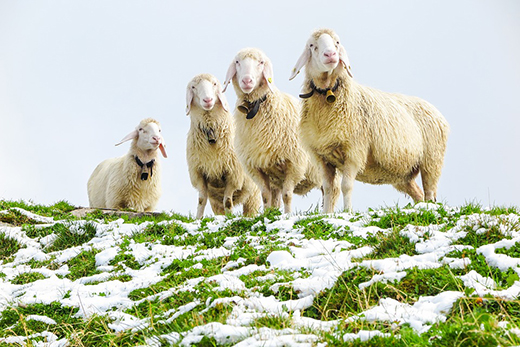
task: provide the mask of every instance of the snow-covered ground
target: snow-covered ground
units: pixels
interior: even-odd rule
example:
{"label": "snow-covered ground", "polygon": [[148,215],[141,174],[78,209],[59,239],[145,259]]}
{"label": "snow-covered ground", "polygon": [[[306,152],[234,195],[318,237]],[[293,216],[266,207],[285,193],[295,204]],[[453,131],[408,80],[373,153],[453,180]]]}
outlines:
{"label": "snow-covered ground", "polygon": [[[360,267],[375,269],[378,273],[369,281],[358,285],[361,289],[379,281],[383,282],[400,281],[406,274],[407,268],[434,269],[447,265],[454,269],[461,269],[471,261],[467,258],[449,258],[448,253],[472,247],[453,243],[465,236],[469,227],[477,234],[483,232],[482,226],[494,226],[509,238],[481,246],[475,251],[485,257],[489,265],[505,271],[510,267],[520,276],[520,259],[495,252],[500,248],[509,249],[520,241],[519,222],[519,216],[514,214],[498,216],[483,214],[472,214],[460,218],[454,227],[442,231],[442,225],[406,226],[399,232],[414,242],[417,255],[412,256],[404,254],[396,258],[370,259],[373,248],[368,245],[357,247],[346,240],[305,238],[302,228],[294,223],[309,216],[284,215],[273,221],[266,218],[264,222],[267,231],[276,231],[277,240],[287,246],[289,250],[275,250],[268,255],[266,265],[245,264],[245,259],[226,262],[220,274],[186,280],[181,290],[193,290],[201,281],[216,284],[215,291],[230,290],[238,295],[202,302],[197,300],[164,313],[161,317],[155,317],[156,324],[171,322],[184,313],[194,310],[203,311],[221,304],[232,304],[232,311],[225,323],[212,322],[181,333],[173,332],[148,339],[146,345],[160,345],[160,340],[187,346],[200,340],[205,336],[214,338],[218,343],[234,343],[238,346],[301,346],[322,345],[318,331],[330,331],[340,335],[344,341],[356,339],[366,340],[385,333],[377,330],[342,333],[336,329],[340,321],[322,321],[305,317],[299,313],[312,306],[317,294],[333,287],[341,273]],[[131,291],[153,285],[163,279],[162,271],[176,259],[193,259],[199,268],[201,260],[229,257],[238,237],[228,237],[220,248],[197,249],[194,245],[178,246],[165,245],[158,242],[130,243],[126,249],[142,267],[136,270],[127,267],[124,274],[131,276],[131,281],[112,280],[114,268],[110,263],[122,250],[123,239],[146,229],[150,222],[138,224],[124,223],[122,219],[107,223],[87,221],[56,221],[18,209],[23,213],[41,223],[36,227],[43,227],[62,222],[81,233],[84,223],[94,223],[97,231],[95,237],[82,245],[53,252],[45,252],[44,247],[53,241],[54,234],[37,239],[28,237],[21,227],[0,226],[0,232],[18,241],[21,247],[8,262],[0,263],[0,313],[12,306],[58,302],[65,306],[78,307],[77,316],[87,319],[93,314],[107,315],[113,319],[108,328],[117,331],[148,329],[151,319],[140,319],[128,313],[127,309],[139,303],[129,298]],[[412,305],[389,298],[382,298],[377,305],[361,313],[348,317],[350,321],[388,322],[401,325],[406,323],[419,333],[424,333],[435,323],[444,321],[454,302],[466,294],[462,291],[444,291],[436,296],[422,296]],[[295,275],[290,284],[299,297],[281,302],[273,296],[265,296],[248,288],[240,276],[268,270],[284,270]],[[362,238],[390,231],[367,225],[367,220],[383,216],[385,211],[379,210],[360,217],[347,214],[324,215],[325,221],[337,228],[337,234],[348,233]],[[516,281],[507,288],[497,289],[497,285],[492,278],[472,271],[460,277],[465,287],[474,289],[474,295],[482,296],[489,295],[507,300],[518,300],[520,292],[520,281]],[[64,277],[70,272],[66,262],[84,250],[98,250],[95,258],[98,274],[73,280]],[[21,343],[26,339],[45,337],[35,344],[45,346],[66,346],[69,342],[48,331],[30,336],[16,336],[0,338],[0,343]],[[262,316],[278,316],[292,320],[292,327],[283,329],[258,328],[250,323]],[[15,277],[27,272],[38,272],[46,278],[23,284],[10,283]],[[234,220],[223,217],[217,217],[205,226],[204,232],[216,232]],[[201,233],[201,222],[164,221],[160,223],[178,223],[190,234]],[[44,261],[52,258],[60,266],[53,270],[46,268],[31,268],[27,263],[31,260]],[[169,297],[181,289],[172,288],[141,300]],[[437,210],[438,204],[418,204],[410,212]],[[38,320],[52,325],[57,323],[47,316],[30,315],[25,320]],[[309,276],[298,275],[304,269]],[[267,274],[264,280],[277,278]],[[251,243],[255,244],[255,237],[251,236]],[[289,284],[281,281],[278,286]]]}

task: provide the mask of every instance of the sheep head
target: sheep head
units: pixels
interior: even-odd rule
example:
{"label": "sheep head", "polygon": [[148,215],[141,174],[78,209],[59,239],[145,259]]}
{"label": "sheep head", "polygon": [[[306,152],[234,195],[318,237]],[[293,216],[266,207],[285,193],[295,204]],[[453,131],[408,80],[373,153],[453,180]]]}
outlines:
{"label": "sheep head", "polygon": [[306,66],[307,73],[312,76],[324,73],[331,74],[338,66],[341,61],[350,77],[352,76],[349,60],[345,49],[340,43],[339,36],[333,30],[327,29],[318,29],[312,33],[306,44],[303,52],[296,64],[289,79],[292,80],[300,71],[303,66]]}
{"label": "sheep head", "polygon": [[163,138],[161,134],[161,128],[159,122],[151,118],[143,119],[136,128],[122,139],[116,146],[130,140],[134,140],[137,147],[138,148],[143,151],[150,151],[160,149],[162,154],[166,159],[167,155],[165,150],[165,146]]}
{"label": "sheep head", "polygon": [[229,110],[226,98],[223,93],[222,88],[218,80],[212,74],[199,74],[192,79],[188,84],[186,91],[186,114],[189,115],[191,109],[192,103],[194,103],[203,110],[209,111],[213,109],[217,100],[219,100],[225,112]]}
{"label": "sheep head", "polygon": [[271,62],[269,59],[261,50],[254,48],[246,48],[239,51],[228,68],[224,85],[224,91],[236,75],[236,81],[241,91],[246,94],[249,94],[259,87],[266,84],[272,91],[273,71]]}

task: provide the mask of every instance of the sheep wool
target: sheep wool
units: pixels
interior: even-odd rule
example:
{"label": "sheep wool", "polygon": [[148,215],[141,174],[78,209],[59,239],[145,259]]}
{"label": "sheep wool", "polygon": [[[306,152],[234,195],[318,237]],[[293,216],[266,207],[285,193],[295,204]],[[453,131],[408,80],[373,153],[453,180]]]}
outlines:
{"label": "sheep wool", "polygon": [[160,126],[158,122],[150,117],[141,121],[134,131],[127,135],[118,145],[126,141],[132,140],[129,152],[121,157],[108,159],[100,163],[95,169],[88,181],[87,186],[90,207],[95,208],[121,209],[126,208],[140,212],[146,212],[153,211],[161,195],[161,166],[157,151],[159,148],[165,158],[164,142],[160,133]]}
{"label": "sheep wool", "polygon": [[[234,114],[237,131],[235,140],[238,157],[244,165],[246,170],[261,189],[264,207],[279,207],[283,198],[285,213],[291,212],[292,192],[302,195],[317,187],[321,187],[321,174],[318,167],[310,163],[310,157],[301,144],[298,132],[298,126],[300,119],[300,103],[296,98],[280,91],[274,86],[271,62],[263,52],[255,48],[247,48],[238,52],[228,71],[225,86],[232,82],[237,96],[237,102]],[[258,65],[262,70],[254,70]]]}
{"label": "sheep wool", "polygon": [[252,216],[258,213],[261,205],[261,197],[260,192],[250,177],[246,175],[234,149],[234,128],[231,116],[219,82],[212,74],[201,74],[196,76],[188,83],[187,92],[187,112],[190,116],[191,122],[187,137],[187,148],[186,153],[189,172],[192,184],[199,192],[199,198],[196,218],[202,218],[208,198],[214,214],[223,214],[232,210],[233,206],[242,204],[244,215]]}
{"label": "sheep wool", "polygon": [[[320,29],[313,33],[294,69],[291,79],[305,66],[305,78],[303,84],[303,100],[300,130],[303,142],[321,165],[324,175],[324,212],[332,213],[339,193],[339,180],[334,180],[337,173],[342,176],[341,189],[343,193],[345,210],[351,210],[351,197],[354,179],[371,184],[391,184],[399,191],[406,193],[416,201],[436,199],[438,181],[441,174],[449,129],[447,121],[433,105],[417,97],[385,92],[359,84],[352,77],[348,57],[336,34],[331,29]],[[420,172],[422,179],[424,194],[414,180]],[[333,100],[322,94],[333,95]]]}

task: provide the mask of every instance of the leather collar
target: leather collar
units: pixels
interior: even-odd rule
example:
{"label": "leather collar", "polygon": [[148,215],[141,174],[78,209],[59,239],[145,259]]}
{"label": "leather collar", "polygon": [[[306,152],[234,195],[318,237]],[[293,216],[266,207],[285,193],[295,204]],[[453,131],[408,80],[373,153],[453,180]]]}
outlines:
{"label": "leather collar", "polygon": [[[140,176],[141,180],[147,180],[149,175],[151,178],[153,175],[153,166],[155,162],[155,159],[153,159],[147,163],[143,163],[136,154],[135,156],[135,160],[137,164],[141,169],[141,172]],[[149,170],[149,174],[148,174],[148,170]]]}
{"label": "leather collar", "polygon": [[[310,98],[316,92],[322,95],[326,95],[327,96],[327,100],[330,104],[331,103],[335,101],[335,97],[333,93],[337,90],[340,85],[340,80],[336,78],[336,82],[335,85],[331,88],[322,89],[317,87],[316,86],[313,81],[312,79],[310,82],[310,87],[311,91],[309,93],[301,94],[298,96],[301,98],[305,98],[303,99]],[[331,98],[330,100],[328,99]]]}
{"label": "leather collar", "polygon": [[250,102],[245,100],[243,102],[240,106],[237,107],[239,111],[246,114],[246,119],[251,119],[256,116],[259,110],[260,105],[266,100],[267,96],[267,94],[261,98]]}

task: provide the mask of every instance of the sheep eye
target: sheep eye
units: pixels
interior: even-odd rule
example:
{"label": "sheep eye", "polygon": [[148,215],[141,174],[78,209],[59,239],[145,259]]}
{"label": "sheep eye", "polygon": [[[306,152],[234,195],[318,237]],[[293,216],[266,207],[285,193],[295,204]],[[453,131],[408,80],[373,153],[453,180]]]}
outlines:
{"label": "sheep eye", "polygon": [[240,61],[236,60],[236,64],[239,64],[239,62]]}
{"label": "sheep eye", "polygon": [[218,84],[215,82],[212,84],[215,86]]}
{"label": "sheep eye", "polygon": [[339,41],[336,42],[339,46],[340,42]]}
{"label": "sheep eye", "polygon": [[139,131],[143,131],[143,128],[139,128]]}
{"label": "sheep eye", "polygon": [[312,44],[310,44],[311,49],[314,45]]}
{"label": "sheep eye", "polygon": [[264,61],[261,61],[260,64],[264,64]]}
{"label": "sheep eye", "polygon": [[190,87],[193,89],[195,89],[195,86]]}

